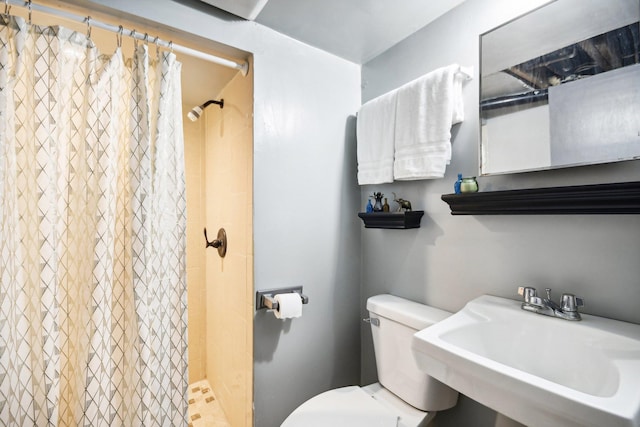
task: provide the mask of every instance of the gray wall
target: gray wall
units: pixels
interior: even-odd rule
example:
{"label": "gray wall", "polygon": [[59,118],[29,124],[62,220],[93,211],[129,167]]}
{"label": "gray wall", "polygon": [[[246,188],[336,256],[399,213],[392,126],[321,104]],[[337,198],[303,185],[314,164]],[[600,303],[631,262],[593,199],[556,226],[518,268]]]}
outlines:
{"label": "gray wall", "polygon": [[[355,159],[354,122],[349,117],[359,106],[359,72],[344,66],[344,61],[312,49],[291,46],[280,51],[278,72],[262,88],[270,94],[263,103],[257,103],[255,108],[262,110],[270,121],[266,141],[257,140],[254,152],[254,199],[255,289],[265,289],[301,284],[310,299],[301,318],[283,321],[263,311],[256,314],[254,324],[255,426],[277,427],[289,413],[308,398],[332,388],[357,383],[359,378],[359,255],[358,190],[355,180]],[[282,109],[271,116],[274,104]]]}
{"label": "gray wall", "polygon": [[[302,318],[284,321],[262,312],[256,314],[254,321],[254,379],[255,427],[275,427],[303,401],[325,390],[359,382],[360,333],[359,326],[360,240],[358,218],[359,193],[355,178],[355,150],[353,114],[360,106],[360,66],[294,40],[253,22],[244,21],[195,1],[149,0],[65,0],[124,17],[145,17],[153,29],[156,23],[175,28],[201,46],[238,54],[237,48],[252,54],[254,66],[254,273],[256,290],[302,285],[311,302],[304,307]],[[256,297],[249,295],[250,303]]]}
{"label": "gray wall", "polygon": [[[421,228],[416,230],[390,230],[362,229],[362,286],[361,315],[366,316],[364,304],[368,296],[387,292],[451,311],[459,310],[468,301],[482,294],[488,294],[517,299],[516,288],[521,285],[554,288],[557,295],[564,290],[585,297],[584,312],[640,324],[640,215],[494,216],[451,216],[448,206],[440,199],[441,194],[451,193],[458,173],[468,176],[478,175],[478,38],[480,34],[534,6],[535,1],[515,2],[508,0],[468,0],[457,8],[363,66],[362,74],[364,102],[434,69],[454,62],[475,67],[476,77],[464,87],[465,121],[454,128],[453,157],[444,179],[361,187],[361,207],[365,206],[368,195],[375,190],[390,196],[392,191],[413,203],[413,208],[425,210]],[[479,178],[481,191],[595,183],[635,181],[640,179],[640,161],[617,164]],[[457,407],[437,415],[435,426],[494,426],[495,413],[464,397]],[[370,383],[376,379],[370,331],[362,326],[362,384]]]}

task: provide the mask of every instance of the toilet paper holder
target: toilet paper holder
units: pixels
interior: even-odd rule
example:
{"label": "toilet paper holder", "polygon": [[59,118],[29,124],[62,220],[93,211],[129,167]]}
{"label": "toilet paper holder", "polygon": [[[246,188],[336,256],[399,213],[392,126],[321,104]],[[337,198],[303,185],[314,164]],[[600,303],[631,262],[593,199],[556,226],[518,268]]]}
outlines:
{"label": "toilet paper holder", "polygon": [[307,304],[309,300],[308,296],[304,295],[302,286],[296,286],[298,287],[279,288],[267,290],[261,290],[256,292],[256,310],[266,309],[273,310],[278,310],[279,306],[278,302],[274,298],[276,294],[293,293],[297,293],[299,294],[303,304]]}

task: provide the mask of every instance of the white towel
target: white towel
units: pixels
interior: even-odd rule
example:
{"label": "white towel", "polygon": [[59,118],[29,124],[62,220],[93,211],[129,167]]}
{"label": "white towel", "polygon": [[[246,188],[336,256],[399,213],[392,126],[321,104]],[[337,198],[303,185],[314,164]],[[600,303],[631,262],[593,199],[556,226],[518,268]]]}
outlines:
{"label": "white towel", "polygon": [[370,101],[361,106],[357,119],[357,149],[358,171],[358,181],[359,185],[389,183],[393,182],[394,140],[396,117],[396,91],[394,90]]}
{"label": "white towel", "polygon": [[451,159],[451,126],[463,120],[462,82],[465,78],[457,64],[452,65],[435,70],[399,88],[397,97],[395,145],[394,177],[398,180],[412,180],[436,178],[442,178]]}

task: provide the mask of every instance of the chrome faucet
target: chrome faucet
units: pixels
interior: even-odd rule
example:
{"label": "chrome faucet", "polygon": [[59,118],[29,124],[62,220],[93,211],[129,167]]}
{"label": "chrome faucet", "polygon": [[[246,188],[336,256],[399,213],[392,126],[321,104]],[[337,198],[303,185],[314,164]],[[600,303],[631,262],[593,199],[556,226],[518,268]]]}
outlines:
{"label": "chrome faucet", "polygon": [[577,321],[582,319],[578,311],[578,307],[584,306],[584,299],[568,293],[563,294],[559,305],[551,299],[551,289],[546,287],[546,298],[539,297],[535,288],[531,287],[518,287],[518,294],[524,298],[521,307],[523,310],[530,311],[535,313],[564,319]]}

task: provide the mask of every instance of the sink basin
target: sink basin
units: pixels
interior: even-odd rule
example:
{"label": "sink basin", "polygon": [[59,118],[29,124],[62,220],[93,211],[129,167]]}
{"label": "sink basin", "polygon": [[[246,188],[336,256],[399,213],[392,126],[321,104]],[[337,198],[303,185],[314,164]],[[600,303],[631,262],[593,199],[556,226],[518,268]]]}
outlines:
{"label": "sink basin", "polygon": [[582,321],[568,321],[524,311],[518,301],[486,295],[471,301],[459,312],[415,334],[412,343],[412,349],[418,365],[425,372],[467,396],[527,426],[624,427],[640,427],[640,325],[582,314]]}

